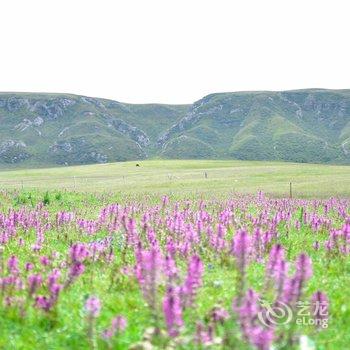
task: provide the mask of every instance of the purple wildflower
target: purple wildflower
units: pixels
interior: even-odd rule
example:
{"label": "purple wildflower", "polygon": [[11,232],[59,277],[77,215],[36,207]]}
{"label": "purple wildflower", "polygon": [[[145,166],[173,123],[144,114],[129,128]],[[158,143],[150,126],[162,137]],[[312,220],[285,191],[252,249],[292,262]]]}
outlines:
{"label": "purple wildflower", "polygon": [[101,304],[100,299],[94,296],[90,296],[86,301],[85,305],[85,309],[88,314],[93,317],[97,317],[99,315],[101,308]]}
{"label": "purple wildflower", "polygon": [[124,316],[119,315],[112,319],[110,327],[102,333],[103,338],[108,339],[112,338],[115,334],[118,334],[124,331],[127,325],[127,321]]}
{"label": "purple wildflower", "polygon": [[329,305],[329,301],[327,295],[320,291],[317,291],[312,295],[311,300],[311,310],[315,325],[318,329],[322,328],[326,328],[328,325]]}
{"label": "purple wildflower", "polygon": [[40,263],[44,266],[46,266],[50,264],[50,260],[47,256],[44,256],[40,257]]}
{"label": "purple wildflower", "polygon": [[163,310],[169,336],[174,337],[179,334],[179,328],[183,325],[182,312],[181,304],[179,296],[175,288],[169,287],[163,302]]}
{"label": "purple wildflower", "polygon": [[274,337],[274,328],[266,328],[258,321],[259,319],[258,315],[262,312],[261,306],[259,300],[259,295],[255,292],[253,290],[249,289],[240,301],[234,301],[233,306],[233,310],[237,313],[241,329],[245,339],[260,350],[269,350]]}
{"label": "purple wildflower", "polygon": [[191,259],[188,265],[188,269],[187,274],[184,285],[181,289],[181,295],[184,300],[183,301],[185,307],[188,307],[192,305],[194,301],[198,288],[201,287],[203,270],[204,270],[203,264],[199,257],[195,255]]}
{"label": "purple wildflower", "polygon": [[197,322],[196,327],[196,329],[195,342],[200,345],[209,345],[212,343],[213,339],[213,329],[211,326],[207,327],[201,322]]}
{"label": "purple wildflower", "polygon": [[312,262],[309,256],[304,253],[302,253],[297,257],[296,264],[296,275],[300,280],[305,281],[306,281],[311,278],[312,274]]}
{"label": "purple wildflower", "polygon": [[303,290],[306,281],[310,279],[312,275],[312,263],[310,258],[304,252],[297,257],[296,262],[296,271],[294,276],[286,279],[284,287],[283,296],[283,301],[288,304],[291,305],[299,301],[301,297]]}
{"label": "purple wildflower", "polygon": [[270,252],[269,259],[267,263],[266,270],[267,283],[268,287],[272,281],[276,289],[278,297],[282,293],[287,275],[288,269],[288,265],[284,258],[284,250],[282,245],[278,244],[273,246]]}
{"label": "purple wildflower", "polygon": [[233,244],[232,251],[236,258],[238,268],[242,275],[244,274],[246,266],[247,265],[250,252],[251,248],[251,239],[247,231],[245,230],[239,230],[236,234],[233,239]]}
{"label": "purple wildflower", "polygon": [[251,343],[259,350],[269,350],[271,349],[271,345],[274,338],[274,330],[271,328],[253,327],[255,328],[251,329],[250,338]]}
{"label": "purple wildflower", "polygon": [[14,275],[18,274],[19,271],[18,266],[18,258],[15,256],[11,256],[8,260],[8,267],[9,273]]}
{"label": "purple wildflower", "polygon": [[51,309],[52,305],[49,299],[45,296],[37,296],[35,300],[35,305],[37,308],[42,309],[45,311],[49,311]]}
{"label": "purple wildflower", "polygon": [[69,251],[69,254],[72,262],[82,262],[88,257],[89,253],[85,245],[81,243],[77,243],[73,245],[72,245]]}
{"label": "purple wildflower", "polygon": [[28,281],[29,295],[32,296],[40,286],[42,283],[42,276],[39,274],[35,274],[37,275],[31,275],[28,277]]}
{"label": "purple wildflower", "polygon": [[34,267],[34,265],[32,263],[28,262],[25,264],[25,270],[28,271],[32,270]]}
{"label": "purple wildflower", "polygon": [[268,278],[273,279],[275,279],[279,272],[282,260],[283,262],[284,260],[284,250],[282,246],[283,245],[277,244],[272,247],[272,248],[270,252],[269,258],[266,269],[267,274]]}
{"label": "purple wildflower", "polygon": [[175,260],[173,258],[171,255],[167,255],[165,258],[164,265],[164,272],[165,274],[168,278],[170,282],[175,278],[178,276],[178,271]]}
{"label": "purple wildflower", "polygon": [[157,285],[159,284],[160,274],[162,270],[163,262],[163,258],[158,249],[154,247],[149,250],[142,250],[142,248],[137,249],[135,253],[137,261],[136,267],[135,268],[136,276],[142,289],[144,297],[147,302],[152,309],[155,310],[156,298],[156,293]]}
{"label": "purple wildflower", "polygon": [[85,271],[85,267],[83,263],[79,262],[76,262],[70,267],[69,274],[71,278],[75,278],[79,276]]}
{"label": "purple wildflower", "polygon": [[222,307],[218,306],[215,306],[211,311],[210,316],[214,324],[220,323],[221,324],[228,319],[229,319],[230,316],[228,311]]}

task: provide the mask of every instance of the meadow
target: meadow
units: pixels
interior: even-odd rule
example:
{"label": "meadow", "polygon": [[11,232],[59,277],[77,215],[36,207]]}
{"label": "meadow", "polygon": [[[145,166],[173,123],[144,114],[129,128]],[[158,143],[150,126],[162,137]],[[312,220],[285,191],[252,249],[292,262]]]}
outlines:
{"label": "meadow", "polygon": [[[1,171],[0,176],[0,348],[7,349],[318,349],[346,349],[350,341],[350,305],[346,291],[349,284],[350,220],[349,216],[350,168],[345,166],[227,161],[156,161],[133,162],[65,168]],[[290,181],[293,185],[292,199],[289,192]]]}
{"label": "meadow", "polygon": [[236,193],[255,193],[260,190],[273,196],[289,196],[289,183],[292,182],[293,193],[296,197],[325,198],[333,196],[350,197],[350,166],[273,162],[243,161],[231,160],[148,160],[95,165],[34,169],[28,170],[22,169],[18,170],[4,169],[0,172],[0,188],[14,189],[63,190],[84,192],[112,192],[115,194],[139,196],[172,194],[181,197],[191,195],[208,197]]}

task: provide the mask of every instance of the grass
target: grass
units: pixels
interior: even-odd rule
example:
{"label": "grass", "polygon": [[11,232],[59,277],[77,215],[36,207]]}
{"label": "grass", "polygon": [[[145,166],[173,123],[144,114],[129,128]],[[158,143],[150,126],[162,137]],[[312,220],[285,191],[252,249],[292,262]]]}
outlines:
{"label": "grass", "polygon": [[[350,166],[289,163],[275,162],[241,161],[197,160],[150,160],[94,165],[28,170],[12,170],[0,172],[0,187],[6,189],[17,189],[64,190],[70,190],[96,192],[112,191],[119,193],[134,195],[154,195],[168,193],[176,194],[180,196],[192,194],[203,195],[226,195],[233,192],[254,193],[260,190],[275,196],[289,196],[289,183],[292,182],[294,197],[328,197],[333,196],[350,197]],[[138,162],[141,167],[135,167]]]}
{"label": "grass", "polygon": [[[107,328],[112,317],[119,313],[128,318],[129,327],[113,344],[115,349],[126,349],[141,339],[146,329],[150,326],[151,314],[142,296],[139,286],[134,278],[120,273],[120,269],[126,265],[130,268],[134,265],[133,249],[130,249],[125,262],[121,261],[121,252],[123,244],[123,230],[121,226],[114,234],[113,248],[115,256],[113,263],[107,263],[103,254],[95,261],[89,260],[85,262],[85,271],[72,286],[63,292],[55,309],[47,313],[32,307],[33,301],[25,303],[25,315],[20,317],[21,307],[0,308],[0,349],[41,349],[89,349],[87,334],[86,315],[83,308],[86,298],[90,295],[96,295],[101,299],[103,307],[97,322],[97,335]],[[19,203],[12,191],[3,191],[0,195],[2,214],[7,215],[9,207],[18,210],[25,207],[28,217],[34,217],[29,213],[32,209],[46,223],[45,215],[41,216],[40,210],[34,209],[39,202],[46,202],[43,210],[48,212],[48,220],[50,227],[46,233],[42,250],[38,253],[31,251],[37,236],[34,227],[24,230],[18,225],[17,236],[4,245],[5,249],[0,259],[4,264],[11,255],[17,255],[19,259],[19,268],[23,271],[25,262],[32,262],[35,267],[33,272],[22,272],[21,276],[25,282],[28,275],[35,272],[46,276],[54,268],[61,268],[63,278],[68,273],[61,263],[67,261],[69,249],[73,242],[95,242],[108,235],[107,225],[103,225],[96,234],[85,234],[73,224],[69,223],[60,227],[55,226],[56,211],[73,210],[78,218],[97,219],[99,210],[116,199],[112,191],[109,196],[102,193],[93,195],[86,192],[58,192],[54,190],[46,192],[36,190],[31,192],[32,202]],[[299,232],[294,226],[294,222],[300,218],[300,209],[297,202],[275,206],[275,201],[270,201],[268,205],[271,219],[277,209],[293,212],[291,219],[280,223],[278,227],[279,236],[277,241],[285,246],[287,259],[292,263],[300,252],[305,252],[312,258],[314,275],[307,288],[304,300],[308,300],[313,292],[320,289],[328,294],[331,304],[331,316],[329,328],[315,335],[310,327],[303,327],[298,331],[309,335],[317,344],[317,349],[345,349],[350,340],[347,330],[349,329],[349,303],[342,287],[348,284],[350,267],[348,257],[340,254],[330,256],[323,248],[316,252],[312,245],[317,238],[322,244],[329,236],[328,228],[320,227],[316,233],[306,223]],[[196,309],[186,311],[184,315],[187,332],[194,332],[194,324],[199,319],[203,319],[218,302],[227,309],[231,309],[232,299],[238,292],[235,266],[225,253],[219,254],[204,241],[198,247],[194,244],[193,248],[201,257],[205,266],[205,272],[203,278],[203,287],[199,290]],[[249,226],[249,231],[253,232],[254,226],[242,209],[247,208],[254,217],[258,218],[264,205],[254,203],[255,199],[252,196],[252,203],[238,200],[235,212],[236,219]],[[257,291],[263,290],[264,280],[264,262],[253,261],[248,270],[248,284]],[[161,203],[160,198],[156,201],[141,196],[140,191],[134,217],[140,225],[143,212]],[[215,200],[209,203],[206,209],[216,221],[225,203]],[[316,208],[304,201],[299,204],[304,205],[308,212],[316,217],[323,217],[323,206]],[[169,234],[165,226],[157,226],[157,238],[164,248],[165,236]],[[333,220],[332,227],[342,227],[335,208],[326,216]],[[191,210],[197,212],[200,202],[195,195],[191,197]],[[186,274],[185,258],[180,256],[176,262],[181,268],[181,275]],[[9,291],[15,303],[15,296],[26,297],[27,289],[17,291]],[[51,265],[45,267],[40,264],[40,256],[48,256],[52,261]],[[160,215],[172,215],[174,202],[171,197],[170,207]],[[96,349],[108,349],[105,342],[99,338]],[[236,229],[234,223],[229,232],[228,241]],[[251,349],[238,342],[237,349]],[[196,348],[188,345],[179,347],[184,350]],[[38,294],[47,294],[46,288],[41,288]],[[27,191],[21,191],[16,195],[24,197]],[[182,201],[181,208],[187,207],[187,202]],[[58,252],[58,258],[51,258],[54,252]],[[19,245],[19,237],[24,238],[24,243]],[[217,222],[213,222],[213,229],[217,228]],[[284,350],[293,348],[275,347]],[[0,275],[8,273],[4,269]],[[193,172],[193,165],[188,164]],[[127,195],[121,199],[126,201]],[[148,240],[142,235],[143,241]],[[164,293],[164,285],[161,289]]]}
{"label": "grass", "polygon": [[[271,220],[262,224],[263,231],[269,230],[276,212],[291,212],[291,218],[280,223],[275,243],[280,243],[286,248],[286,257],[292,263],[301,252],[306,252],[312,260],[314,273],[305,291],[305,301],[319,288],[330,298],[331,314],[329,329],[316,334],[308,327],[300,329],[314,340],[318,349],[346,349],[349,343],[350,308],[344,288],[349,282],[350,265],[348,255],[336,253],[329,255],[323,247],[330,231],[326,220],[317,230],[312,229],[311,221],[297,230],[294,222],[300,219],[300,206],[304,206],[310,216],[321,221],[325,219],[330,220],[332,228],[341,228],[345,220],[338,212],[338,204],[326,215],[321,201],[316,208],[313,201],[268,202],[268,210],[263,210],[266,203],[240,201],[231,192],[255,193],[260,190],[275,196],[284,197],[289,195],[289,181],[293,182],[293,192],[295,197],[315,198],[337,196],[350,197],[350,167],[323,165],[268,162],[228,161],[154,160],[139,162],[140,168],[133,162],[60,168],[4,171],[0,173],[0,225],[10,222],[13,217],[10,208],[20,212],[24,208],[16,228],[16,232],[4,246],[2,255],[0,250],[0,277],[8,272],[1,267],[12,255],[17,255],[24,282],[30,273],[23,272],[25,262],[31,262],[35,265],[34,271],[46,277],[53,268],[60,268],[62,272],[62,284],[68,270],[60,263],[68,263],[69,247],[75,242],[94,243],[109,235],[111,217],[107,216],[106,221],[95,234],[85,234],[72,222],[56,228],[56,212],[71,211],[79,218],[99,221],[99,211],[110,203],[128,204],[132,198],[136,211],[132,214],[141,233],[143,212],[156,213],[161,203],[161,195],[171,194],[169,208],[159,212],[160,217],[172,216],[177,199],[190,199],[192,215],[187,216],[194,228],[201,197],[214,199],[205,210],[214,218],[210,224],[216,231],[219,220],[225,220],[221,213],[227,203],[215,200],[230,196],[238,202],[233,206],[235,220],[230,224],[228,242],[241,225],[247,225],[249,232],[253,233],[256,221],[250,218],[251,213],[256,220],[262,212]],[[82,308],[88,295],[96,295],[101,299],[103,307],[96,326],[97,335],[108,327],[111,319],[118,313],[126,316],[129,324],[126,331],[112,345],[117,349],[124,349],[141,340],[146,329],[150,326],[151,313],[144,300],[138,284],[134,278],[119,272],[125,266],[132,267],[134,263],[134,252],[130,247],[125,262],[121,257],[124,231],[121,216],[118,228],[111,233],[115,236],[112,247],[115,255],[114,263],[107,263],[103,254],[97,261],[87,260],[85,271],[70,288],[65,289],[54,310],[47,313],[32,307],[33,301],[25,305],[25,315],[20,317],[21,307],[0,308],[0,349],[46,349],[88,349],[86,314]],[[202,259],[205,266],[203,285],[198,294],[196,309],[185,311],[184,318],[188,333],[193,333],[197,319],[203,319],[218,302],[230,311],[233,297],[238,293],[235,263],[227,257],[226,253],[218,254],[204,241],[199,245],[193,244],[193,249]],[[261,261],[255,261],[250,265],[247,276],[248,285],[258,291],[263,291],[264,265],[268,255],[267,249]],[[36,221],[32,218],[39,218],[40,226],[46,229],[42,251],[33,253],[32,248],[37,239]],[[156,234],[163,250],[169,230],[165,220],[157,225]],[[54,252],[59,253],[50,266],[40,266],[40,256],[52,257]],[[186,271],[186,259],[180,256],[176,259],[183,277]],[[27,289],[9,292],[11,296],[27,298]],[[97,349],[110,349],[102,339],[97,340]],[[320,241],[320,250],[316,251],[313,247],[315,240]],[[149,244],[145,234],[140,233],[145,245]],[[46,287],[42,287],[39,292],[44,295],[48,293]],[[238,342],[237,349],[249,349]],[[179,208],[185,208],[188,202],[182,201]],[[189,345],[180,349],[193,349]],[[19,244],[19,238],[24,238],[23,243]],[[347,203],[346,212],[349,216],[349,208]],[[21,225],[30,225],[25,230]],[[39,203],[45,203],[41,210]],[[162,294],[166,286],[161,286]],[[48,212],[47,216],[40,211]],[[3,219],[8,214],[8,220]]]}

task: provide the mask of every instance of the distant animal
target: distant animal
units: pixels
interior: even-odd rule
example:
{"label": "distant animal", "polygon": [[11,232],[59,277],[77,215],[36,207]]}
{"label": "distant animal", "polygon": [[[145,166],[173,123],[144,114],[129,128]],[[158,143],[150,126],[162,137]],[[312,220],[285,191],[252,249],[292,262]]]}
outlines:
{"label": "distant animal", "polygon": [[140,167],[140,163],[139,165],[137,162],[136,167]]}

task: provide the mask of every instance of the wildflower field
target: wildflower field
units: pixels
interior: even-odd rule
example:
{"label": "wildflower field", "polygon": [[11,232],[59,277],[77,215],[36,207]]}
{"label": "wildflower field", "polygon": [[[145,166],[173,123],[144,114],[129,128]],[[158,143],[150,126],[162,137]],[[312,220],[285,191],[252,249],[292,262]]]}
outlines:
{"label": "wildflower field", "polygon": [[288,198],[288,185],[284,196],[280,186],[278,196],[258,191],[242,194],[229,187],[216,191],[212,173],[201,166],[199,173],[208,172],[195,191],[190,192],[191,180],[169,192],[158,187],[153,194],[143,188],[128,189],[124,195],[122,183],[117,191],[107,188],[97,192],[90,188],[63,189],[52,184],[45,190],[27,186],[9,186],[0,193],[0,349],[291,349],[348,349],[350,342],[350,302],[348,298],[350,263],[350,201],[345,198],[327,196],[336,182],[320,188],[320,198],[305,192],[306,198]]}

